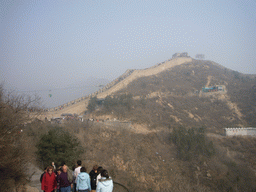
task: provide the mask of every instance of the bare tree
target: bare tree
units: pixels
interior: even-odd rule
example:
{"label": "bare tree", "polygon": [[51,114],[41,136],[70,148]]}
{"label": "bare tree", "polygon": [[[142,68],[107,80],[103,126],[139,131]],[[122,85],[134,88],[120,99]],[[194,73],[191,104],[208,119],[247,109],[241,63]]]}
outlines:
{"label": "bare tree", "polygon": [[24,126],[29,120],[29,116],[28,109],[38,107],[39,98],[35,97],[35,98],[23,96],[16,95],[9,93],[5,94],[1,85],[0,88],[0,191],[11,191],[15,186],[20,188],[25,182],[26,172],[26,168],[25,166],[27,161],[26,152],[24,148],[24,144],[23,133]]}

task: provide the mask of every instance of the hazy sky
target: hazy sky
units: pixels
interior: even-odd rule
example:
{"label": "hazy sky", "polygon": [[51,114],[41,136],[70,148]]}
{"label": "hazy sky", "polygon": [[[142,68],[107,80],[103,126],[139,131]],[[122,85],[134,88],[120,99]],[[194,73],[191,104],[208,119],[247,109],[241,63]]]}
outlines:
{"label": "hazy sky", "polygon": [[[204,0],[200,1],[186,0],[168,1],[160,0],[109,0],[103,1],[91,0],[72,1],[68,0],[54,1],[45,0],[41,1],[35,0],[31,1],[1,0],[0,9],[0,48],[0,81],[4,82],[5,88],[21,91],[32,90],[44,90],[47,96],[51,89],[60,90],[77,84],[81,85],[89,79],[100,78],[112,80],[122,74],[127,69],[137,69],[146,68],[168,59],[176,52],[187,52],[193,57],[198,53],[205,54],[206,59],[214,61],[226,67],[244,73],[256,73],[256,0],[220,0]],[[80,91],[94,85],[90,85],[86,88],[81,86]]]}

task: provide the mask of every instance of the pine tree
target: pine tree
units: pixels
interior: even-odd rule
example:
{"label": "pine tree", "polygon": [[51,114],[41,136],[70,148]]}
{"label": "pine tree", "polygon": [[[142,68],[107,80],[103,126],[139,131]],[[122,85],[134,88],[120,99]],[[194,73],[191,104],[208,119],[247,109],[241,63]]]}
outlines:
{"label": "pine tree", "polygon": [[51,130],[46,134],[41,136],[41,138],[36,145],[38,150],[37,149],[37,154],[40,159],[45,163],[43,164],[50,165],[51,161],[55,162],[60,165],[62,161],[65,161],[66,163],[71,165],[79,156],[82,152],[82,147],[80,143],[76,137],[72,135],[68,132],[61,129],[62,128],[55,127],[55,128]]}

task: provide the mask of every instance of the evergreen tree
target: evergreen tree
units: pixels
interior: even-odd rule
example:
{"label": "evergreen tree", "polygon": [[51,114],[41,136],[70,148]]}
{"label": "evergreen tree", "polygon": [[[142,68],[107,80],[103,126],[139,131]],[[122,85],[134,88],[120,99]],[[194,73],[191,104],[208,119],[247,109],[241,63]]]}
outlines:
{"label": "evergreen tree", "polygon": [[177,147],[178,154],[178,158],[185,160],[191,160],[192,158],[196,158],[201,155],[204,156],[209,157],[215,154],[215,151],[214,146],[212,142],[208,142],[206,141],[204,131],[205,133],[205,128],[202,127],[198,129],[190,129],[186,130],[185,128],[181,127],[180,128],[174,129],[171,135],[171,139],[173,142]]}
{"label": "evergreen tree", "polygon": [[55,127],[55,128],[51,130],[46,134],[42,135],[36,146],[37,148],[37,154],[40,159],[45,163],[43,164],[49,165],[52,161],[59,165],[60,165],[62,161],[65,161],[66,163],[71,165],[79,156],[82,152],[82,147],[80,143],[75,136],[72,135],[68,132],[61,129],[62,128]]}
{"label": "evergreen tree", "polygon": [[96,97],[91,97],[88,104],[87,108],[89,112],[93,112],[95,109],[97,105],[97,97],[95,96]]}

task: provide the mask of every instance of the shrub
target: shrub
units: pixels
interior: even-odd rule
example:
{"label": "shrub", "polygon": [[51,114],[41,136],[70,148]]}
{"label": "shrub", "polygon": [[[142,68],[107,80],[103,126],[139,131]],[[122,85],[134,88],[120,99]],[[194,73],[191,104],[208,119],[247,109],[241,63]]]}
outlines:
{"label": "shrub", "polygon": [[80,155],[83,152],[82,147],[80,143],[76,137],[72,135],[67,131],[62,130],[60,127],[56,127],[50,130],[49,130],[47,134],[42,135],[36,146],[37,148],[37,153],[38,157],[42,160],[45,165],[50,164],[52,161],[59,165],[64,161],[65,162],[69,165],[71,165]]}
{"label": "shrub", "polygon": [[97,105],[97,97],[95,96],[96,97],[91,97],[88,103],[88,104],[87,108],[89,112],[93,112],[95,109]]}
{"label": "shrub", "polygon": [[115,107],[124,107],[129,110],[130,110],[133,102],[133,99],[131,94],[121,94],[123,95],[114,96],[116,97],[107,96],[104,102],[104,105],[103,106],[107,109],[113,109]]}
{"label": "shrub", "polygon": [[185,128],[181,127],[179,128],[174,128],[174,129],[171,135],[171,139],[173,143],[177,146],[178,154],[178,158],[179,158],[183,160],[190,160],[194,157],[198,157],[200,155],[204,156],[209,157],[215,154],[215,150],[212,142],[207,142],[205,136],[204,132],[204,128],[194,129],[194,128],[186,130]]}
{"label": "shrub", "polygon": [[20,184],[21,185],[25,184],[26,172],[26,166],[25,166],[29,159],[26,152],[25,147],[26,141],[24,141],[22,129],[25,127],[23,126],[28,120],[27,110],[35,104],[39,99],[18,95],[8,94],[4,94],[2,87],[0,85],[0,191],[13,191],[14,187],[18,188]]}
{"label": "shrub", "polygon": [[108,96],[106,97],[104,101],[103,106],[106,111],[112,110],[113,111],[117,111],[115,112],[120,113],[124,114],[124,111],[128,110],[129,111],[130,111],[134,101],[131,94],[123,94],[112,97],[110,96]]}

